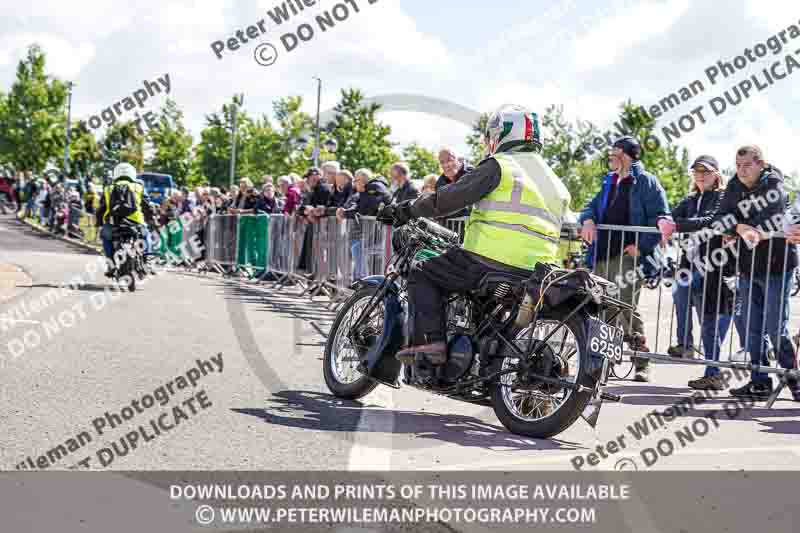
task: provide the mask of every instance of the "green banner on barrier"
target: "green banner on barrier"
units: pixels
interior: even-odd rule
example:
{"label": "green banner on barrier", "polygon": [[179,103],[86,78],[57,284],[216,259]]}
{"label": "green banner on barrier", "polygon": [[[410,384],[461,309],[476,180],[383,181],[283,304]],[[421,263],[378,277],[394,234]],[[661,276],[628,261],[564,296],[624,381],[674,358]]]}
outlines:
{"label": "green banner on barrier", "polygon": [[170,222],[159,230],[159,246],[156,253],[171,262],[180,262],[183,258],[182,250],[183,236],[183,225],[180,218]]}
{"label": "green banner on barrier", "polygon": [[252,266],[261,269],[266,269],[268,263],[269,247],[269,225],[270,217],[267,215],[259,215],[255,216],[243,216],[239,218],[238,253],[237,266]]}

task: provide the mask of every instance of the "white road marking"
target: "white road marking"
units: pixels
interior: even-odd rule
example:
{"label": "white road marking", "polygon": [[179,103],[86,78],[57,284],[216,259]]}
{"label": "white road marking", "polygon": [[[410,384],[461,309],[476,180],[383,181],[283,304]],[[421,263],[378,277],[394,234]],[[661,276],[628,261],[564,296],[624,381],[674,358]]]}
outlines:
{"label": "white road marking", "polygon": [[354,442],[350,452],[348,463],[348,470],[353,471],[376,470],[391,470],[392,444],[394,425],[394,417],[392,410],[395,404],[394,395],[399,391],[383,385],[381,385],[363,399],[368,402],[381,405],[383,409],[365,409],[362,414],[354,433]]}
{"label": "white road marking", "polygon": [[[488,463],[473,462],[453,465],[443,464],[436,464],[436,470],[474,470],[478,469],[485,470],[499,470],[526,465],[533,466],[538,465],[564,463],[571,470],[570,460],[577,454],[590,452],[585,449],[583,452],[577,451],[573,453],[561,453],[544,457],[530,457],[525,459]],[[685,456],[695,456],[729,454],[741,454],[778,452],[791,452],[800,457],[800,446],[779,446],[775,447],[718,448],[684,449],[675,452],[674,457]],[[605,464],[609,468],[584,468],[583,471],[594,471],[613,470],[614,464],[621,458],[639,458],[639,454],[621,453],[609,455],[609,459],[602,461],[601,465]],[[789,469],[800,469],[800,463],[794,468]]]}
{"label": "white road marking", "polygon": [[5,317],[0,317],[0,322],[4,322],[14,324],[18,323],[25,324],[39,324],[42,322],[35,320],[17,319]]}

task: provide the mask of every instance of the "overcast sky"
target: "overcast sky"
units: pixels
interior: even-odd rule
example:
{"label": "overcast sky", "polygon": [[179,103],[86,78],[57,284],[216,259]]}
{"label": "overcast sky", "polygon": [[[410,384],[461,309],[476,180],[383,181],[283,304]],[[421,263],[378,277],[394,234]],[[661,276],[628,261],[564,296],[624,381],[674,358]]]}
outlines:
{"label": "overcast sky", "polygon": [[[272,100],[290,94],[303,95],[307,112],[314,113],[316,93],[314,75],[323,78],[322,110],[333,107],[342,88],[359,87],[369,96],[402,93],[442,98],[481,112],[506,103],[520,103],[540,111],[550,104],[563,104],[569,116],[590,120],[602,127],[610,126],[624,98],[649,106],[695,80],[704,81],[706,91],[659,120],[663,126],[699,105],[705,106],[708,123],[683,138],[692,156],[709,152],[730,168],[737,145],[754,142],[765,148],[768,159],[787,172],[800,168],[800,71],[715,118],[708,108],[709,99],[800,48],[800,38],[791,41],[780,55],[770,55],[728,79],[711,87],[703,71],[720,60],[731,61],[746,49],[800,22],[800,4],[794,0],[695,1],[683,0],[559,0],[555,1],[377,0],[348,0],[350,17],[322,33],[312,19],[335,6],[338,0],[323,0],[278,27],[266,13],[280,3],[275,0],[126,0],[28,0],[24,2],[3,2],[0,13],[0,87],[7,89],[14,79],[16,66],[30,43],[38,42],[46,51],[48,72],[75,82],[73,117],[86,118],[132,94],[145,81],[170,74],[171,94],[185,112],[187,125],[197,137],[207,113],[218,109],[235,92],[245,92],[245,109],[251,115],[271,111]],[[417,141],[433,149],[446,143],[462,147],[468,128],[456,121],[422,113],[390,112],[380,115],[393,129],[392,139],[402,144]],[[217,58],[209,45],[263,20],[266,33]],[[311,39],[287,53],[280,36],[310,20],[317,31]],[[254,62],[253,50],[261,42],[273,43],[279,52],[275,64],[265,67]],[[164,100],[155,96],[145,105],[158,107]]]}

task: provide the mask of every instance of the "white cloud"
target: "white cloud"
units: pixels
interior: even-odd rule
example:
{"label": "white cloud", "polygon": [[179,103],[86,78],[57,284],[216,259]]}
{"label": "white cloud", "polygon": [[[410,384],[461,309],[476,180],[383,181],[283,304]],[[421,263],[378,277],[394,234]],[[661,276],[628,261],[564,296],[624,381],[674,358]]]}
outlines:
{"label": "white cloud", "polygon": [[[796,3],[740,0],[694,3],[690,9],[688,0],[613,0],[604,6],[589,0],[558,0],[542,7],[520,2],[514,16],[496,20],[492,4],[485,7],[486,22],[480,30],[462,31],[458,12],[435,5],[413,9],[398,0],[381,0],[373,5],[355,0],[362,10],[288,53],[281,48],[280,35],[332,7],[340,0],[322,0],[289,23],[276,27],[266,14],[279,0],[151,0],[132,3],[119,0],[94,0],[72,3],[55,0],[33,0],[0,7],[0,88],[7,88],[29,42],[39,40],[48,55],[48,71],[77,82],[73,108],[78,117],[97,112],[138,88],[143,81],[170,72],[174,97],[183,109],[188,127],[197,138],[206,114],[216,111],[235,93],[245,92],[245,108],[249,114],[271,113],[274,99],[298,93],[305,98],[305,110],[314,113],[316,100],[315,75],[324,79],[322,110],[335,106],[341,88],[358,87],[368,96],[409,93],[441,97],[483,112],[507,102],[521,103],[541,112],[550,104],[563,104],[568,117],[590,120],[602,128],[612,125],[624,98],[647,106],[703,75],[704,68],[720,59],[729,58],[800,18]],[[686,137],[692,155],[713,150],[722,160],[743,139],[759,141],[780,168],[800,168],[799,152],[792,144],[800,132],[797,82],[785,81]],[[445,119],[414,113],[383,113],[380,119],[393,126],[393,139],[404,144],[415,140],[430,148],[449,143],[461,147],[469,129]],[[256,40],[280,47],[276,65],[261,68],[253,60],[254,41],[217,59],[211,51],[210,42],[225,39],[261,19],[266,19],[270,31]],[[717,85],[696,99],[697,106],[723,91],[726,85]],[[695,106],[687,103],[667,118],[665,124]],[[470,17],[480,12],[471,6]]]}
{"label": "white cloud", "polygon": [[599,22],[591,25],[589,31],[577,38],[573,47],[574,64],[577,71],[582,72],[610,66],[618,62],[623,55],[643,42],[665,33],[690,6],[690,0],[673,0],[665,3],[643,2],[630,7],[626,6]]}
{"label": "white cloud", "polygon": [[75,78],[80,72],[95,57],[95,47],[89,42],[74,43],[56,35],[21,32],[0,38],[0,67],[15,68],[18,60],[23,58],[27,52],[28,46],[32,43],[38,43],[48,55],[48,73],[64,79]]}

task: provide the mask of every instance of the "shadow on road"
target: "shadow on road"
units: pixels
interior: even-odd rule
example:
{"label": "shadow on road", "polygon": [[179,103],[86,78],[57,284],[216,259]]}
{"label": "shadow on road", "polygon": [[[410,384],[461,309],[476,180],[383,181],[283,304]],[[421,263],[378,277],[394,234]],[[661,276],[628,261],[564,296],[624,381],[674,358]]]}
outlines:
{"label": "shadow on road", "polygon": [[224,298],[233,298],[246,304],[258,304],[263,306],[259,310],[273,312],[291,318],[295,318],[307,321],[327,321],[332,322],[336,313],[325,308],[327,301],[311,301],[308,297],[265,287],[251,288],[218,282],[215,285],[223,290]]}
{"label": "shadow on road", "polygon": [[[579,444],[556,439],[538,440],[512,435],[501,426],[488,423],[476,417],[414,411],[391,410],[355,401],[345,401],[328,394],[310,391],[287,390],[275,393],[270,401],[273,405],[263,408],[251,408],[233,409],[234,412],[259,418],[269,424],[312,430],[334,432],[385,432],[389,427],[393,435],[410,435],[420,439],[427,439],[469,447],[487,448],[500,447],[516,450],[576,450],[584,448]],[[369,426],[358,427],[364,410],[369,410],[371,417]],[[410,449],[414,447],[413,441],[406,441]]]}
{"label": "shadow on road", "polygon": [[38,246],[31,247],[31,241],[27,239],[16,238],[12,241],[3,245],[4,251],[37,251],[52,252],[52,243],[57,243],[67,249],[67,251],[77,254],[94,256],[96,254],[84,248],[59,239],[54,234],[40,232],[17,220],[15,216],[10,215],[0,217],[0,227],[6,229],[24,237],[35,239],[42,244]]}
{"label": "shadow on road", "polygon": [[88,283],[72,285],[65,284],[42,283],[29,285],[25,288],[48,288],[93,292],[104,292],[110,290],[116,290],[128,292],[111,282],[107,284],[98,284]]}

